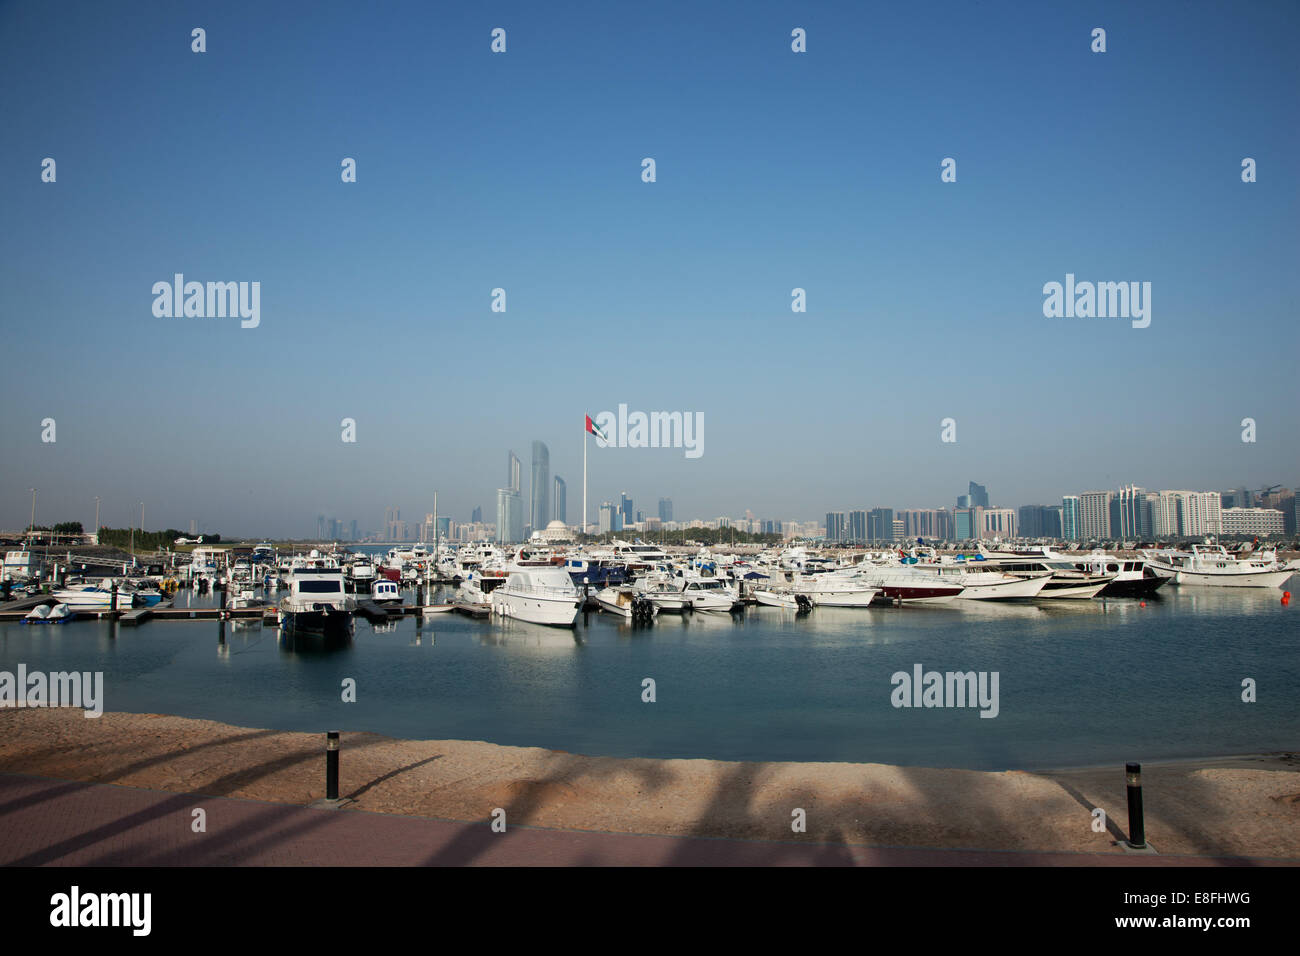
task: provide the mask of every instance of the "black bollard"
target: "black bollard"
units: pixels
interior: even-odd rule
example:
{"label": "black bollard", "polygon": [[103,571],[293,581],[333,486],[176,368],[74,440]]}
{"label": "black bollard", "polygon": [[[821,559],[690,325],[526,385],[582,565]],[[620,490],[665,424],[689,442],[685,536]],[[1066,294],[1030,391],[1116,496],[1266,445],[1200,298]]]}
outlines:
{"label": "black bollard", "polygon": [[326,798],[330,800],[338,800],[339,769],[339,732],[327,732],[327,791]]}
{"label": "black bollard", "polygon": [[1126,763],[1127,798],[1129,822],[1129,844],[1132,848],[1141,849],[1146,847],[1144,828],[1140,763]]}
{"label": "black bollard", "polygon": [[118,584],[115,579],[111,587],[110,604],[110,619],[115,621],[118,617]]}

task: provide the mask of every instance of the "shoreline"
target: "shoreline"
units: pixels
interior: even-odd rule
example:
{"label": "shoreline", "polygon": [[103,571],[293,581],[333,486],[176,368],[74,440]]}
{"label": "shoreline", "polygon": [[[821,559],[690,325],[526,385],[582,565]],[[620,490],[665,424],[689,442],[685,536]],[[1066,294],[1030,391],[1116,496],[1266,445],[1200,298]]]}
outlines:
{"label": "shoreline", "polygon": [[[351,810],[486,823],[496,808],[503,808],[511,825],[598,832],[929,848],[1117,853],[1127,822],[1123,764],[1034,771],[977,771],[844,762],[743,762],[714,760],[594,757],[560,751],[459,740],[405,740],[363,732],[342,733],[340,791]],[[325,796],[324,734],[276,731],[166,715],[110,712],[88,721],[79,710],[0,710],[0,772],[217,797],[236,797],[304,806]],[[1300,754],[1283,751],[1143,763],[1147,840],[1160,854],[1300,860]],[[805,833],[790,828],[796,807],[806,812]],[[1106,828],[1094,831],[1094,806],[1107,814]]]}

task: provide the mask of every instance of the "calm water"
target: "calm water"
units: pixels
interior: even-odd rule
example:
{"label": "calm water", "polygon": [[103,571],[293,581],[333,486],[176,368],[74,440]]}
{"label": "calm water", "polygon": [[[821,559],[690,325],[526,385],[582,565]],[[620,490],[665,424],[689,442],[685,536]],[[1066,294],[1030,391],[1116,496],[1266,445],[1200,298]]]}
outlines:
{"label": "calm water", "polygon": [[[381,632],[359,617],[351,646],[331,651],[291,650],[271,627],[237,625],[212,622],[153,622],[115,632],[109,622],[79,621],[59,627],[0,624],[0,669],[104,671],[106,710],[176,714],[246,726],[305,731],[364,730],[398,737],[478,739],[600,755],[808,761],[864,761],[977,769],[1038,768],[1300,748],[1300,606],[1281,607],[1280,592],[1174,588],[1142,609],[1134,599],[1013,605],[961,602],[950,607],[815,611],[805,617],[762,607],[742,615],[661,616],[652,628],[636,629],[595,612],[573,631],[433,614],[420,631],[412,617]],[[927,669],[1000,672],[1000,716],[981,720],[976,709],[894,709],[890,675],[918,663]],[[1249,676],[1258,682],[1258,703],[1241,703],[1241,681]],[[358,702],[341,702],[341,681],[357,680]],[[657,703],[641,703],[641,680],[657,682]]]}

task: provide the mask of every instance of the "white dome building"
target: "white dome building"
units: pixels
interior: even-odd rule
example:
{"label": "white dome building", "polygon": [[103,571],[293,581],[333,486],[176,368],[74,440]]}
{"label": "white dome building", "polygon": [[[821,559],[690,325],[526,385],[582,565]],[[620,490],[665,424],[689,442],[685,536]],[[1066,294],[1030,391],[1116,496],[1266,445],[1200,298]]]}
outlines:
{"label": "white dome building", "polygon": [[541,537],[549,546],[563,543],[569,543],[573,540],[571,531],[564,522],[556,520],[549,522],[545,530],[534,535],[536,538],[539,533]]}

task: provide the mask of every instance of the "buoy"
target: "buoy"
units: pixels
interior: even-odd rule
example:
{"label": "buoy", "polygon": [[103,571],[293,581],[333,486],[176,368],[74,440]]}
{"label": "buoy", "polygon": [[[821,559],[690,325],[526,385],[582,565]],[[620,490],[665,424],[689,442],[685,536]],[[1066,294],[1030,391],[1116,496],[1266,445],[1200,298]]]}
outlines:
{"label": "buoy", "polygon": [[1290,591],[1284,591],[1281,600],[1282,605],[1285,606],[1289,605],[1291,597]]}
{"label": "buoy", "polygon": [[1146,607],[1146,603],[1145,601],[1141,601],[1140,603],[1140,607],[1144,608]]}

